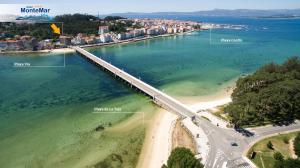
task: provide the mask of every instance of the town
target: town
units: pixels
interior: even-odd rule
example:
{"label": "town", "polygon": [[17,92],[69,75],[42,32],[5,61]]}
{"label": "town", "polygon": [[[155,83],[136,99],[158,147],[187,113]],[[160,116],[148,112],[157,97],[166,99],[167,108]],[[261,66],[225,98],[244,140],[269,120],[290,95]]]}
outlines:
{"label": "town", "polygon": [[[106,25],[100,25],[98,28],[98,34],[79,33],[76,35],[68,35],[63,33],[55,38],[51,39],[44,39],[38,40],[38,38],[33,36],[27,35],[22,36],[18,34],[8,37],[6,32],[1,32],[0,37],[0,52],[15,51],[32,51],[49,50],[61,48],[65,48],[69,46],[80,45],[80,46],[85,45],[103,45],[126,42],[131,41],[137,41],[146,39],[158,36],[171,35],[199,30],[201,27],[201,23],[189,21],[170,20],[162,19],[122,19],[114,20],[113,24],[110,22]],[[125,27],[125,31],[114,30],[114,26],[108,26],[114,24],[121,24],[126,25],[128,22],[131,23],[129,27]]]}

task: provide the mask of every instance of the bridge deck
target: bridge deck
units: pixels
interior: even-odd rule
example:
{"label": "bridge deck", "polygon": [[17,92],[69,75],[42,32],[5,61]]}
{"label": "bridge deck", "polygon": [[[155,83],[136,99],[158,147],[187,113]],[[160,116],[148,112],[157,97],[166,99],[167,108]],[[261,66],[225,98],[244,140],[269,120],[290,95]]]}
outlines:
{"label": "bridge deck", "polygon": [[104,68],[117,76],[121,78],[130,84],[134,86],[153,98],[153,101],[157,104],[161,106],[165,107],[179,114],[184,117],[190,117],[194,116],[194,114],[190,109],[180,102],[166,94],[153,87],[122,70],[109,63],[98,57],[79,47],[73,47],[78,53]]}

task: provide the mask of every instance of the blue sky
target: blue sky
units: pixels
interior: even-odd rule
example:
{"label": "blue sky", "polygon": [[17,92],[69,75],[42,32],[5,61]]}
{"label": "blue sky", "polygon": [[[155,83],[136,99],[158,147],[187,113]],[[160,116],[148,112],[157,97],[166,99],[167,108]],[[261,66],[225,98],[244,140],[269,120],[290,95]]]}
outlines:
{"label": "blue sky", "polygon": [[186,0],[182,1],[174,0],[104,0],[63,0],[59,1],[55,0],[0,0],[1,4],[7,3],[14,4],[44,4],[45,7],[51,8],[52,14],[53,15],[65,13],[84,13],[97,14],[98,12],[101,14],[105,14],[121,12],[152,12],[175,11],[181,12],[186,11],[190,11],[209,10],[218,8],[221,9],[291,9],[300,8],[300,0]]}

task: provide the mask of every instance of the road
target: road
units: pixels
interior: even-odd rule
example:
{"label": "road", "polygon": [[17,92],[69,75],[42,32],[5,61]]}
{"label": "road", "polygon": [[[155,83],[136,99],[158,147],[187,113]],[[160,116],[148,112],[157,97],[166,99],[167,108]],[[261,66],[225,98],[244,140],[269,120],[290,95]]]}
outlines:
{"label": "road", "polygon": [[[198,121],[198,125],[203,129],[207,136],[209,143],[210,148],[208,155],[206,159],[205,168],[221,168],[226,167],[230,168],[237,167],[253,167],[242,157],[245,150],[252,144],[257,140],[270,135],[282,132],[296,130],[300,130],[300,122],[297,122],[288,126],[269,126],[257,128],[248,129],[249,131],[254,133],[254,135],[249,137],[244,136],[233,129],[227,129],[218,127],[214,125],[208,121],[198,116],[193,110],[189,108],[185,105],[164,93],[118,68],[96,56],[83,49],[79,47],[73,47],[76,51],[86,58],[98,65],[104,68],[113,74],[119,77],[131,85],[137,88],[145,93],[152,98],[155,103],[169,110],[174,111],[184,117],[193,118],[195,115]],[[231,143],[233,142],[237,143],[237,146],[232,146]]]}
{"label": "road", "polygon": [[[279,133],[282,133],[288,131],[293,131],[300,130],[300,122],[298,121],[293,124],[286,126],[268,126],[256,128],[246,129],[251,132],[255,135],[248,137],[244,136],[233,129],[225,129],[217,127],[208,121],[202,118],[198,118],[199,121],[198,124],[205,132],[209,140],[209,145],[210,147],[208,156],[206,160],[205,167],[208,168],[217,168],[228,167],[226,168],[243,167],[247,168],[253,167],[242,157],[244,152],[255,142],[265,137]],[[234,142],[239,146],[232,146],[231,143]]]}

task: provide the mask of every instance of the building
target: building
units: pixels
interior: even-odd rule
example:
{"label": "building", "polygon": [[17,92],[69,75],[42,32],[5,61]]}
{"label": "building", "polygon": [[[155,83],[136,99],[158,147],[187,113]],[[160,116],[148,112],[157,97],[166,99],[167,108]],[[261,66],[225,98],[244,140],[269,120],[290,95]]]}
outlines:
{"label": "building", "polygon": [[17,50],[18,50],[19,46],[18,48],[18,41],[16,40],[7,40],[7,46],[6,50],[12,51]]}
{"label": "building", "polygon": [[111,34],[107,33],[103,34],[101,34],[100,37],[100,42],[104,43],[111,42],[112,41],[112,37]]}
{"label": "building", "polygon": [[109,32],[109,27],[107,26],[99,26],[98,33],[99,35],[104,34]]}
{"label": "building", "polygon": [[5,41],[0,41],[0,51],[6,50],[8,45],[7,46],[7,42]]}
{"label": "building", "polygon": [[155,28],[149,28],[151,29],[147,29],[147,34],[150,35],[156,35],[157,32]]}
{"label": "building", "polygon": [[126,33],[125,34],[125,39],[129,39],[134,37],[134,36],[133,32],[128,32]]}
{"label": "building", "polygon": [[167,33],[170,34],[172,34],[174,32],[173,29],[174,28],[168,27],[167,29]]}
{"label": "building", "polygon": [[85,43],[90,44],[95,44],[97,41],[95,37],[96,36],[89,36],[91,37],[86,37],[85,39]]}
{"label": "building", "polygon": [[178,33],[178,31],[177,27],[174,27],[173,29],[173,33]]}
{"label": "building", "polygon": [[126,38],[126,34],[124,33],[120,33],[117,35],[117,39],[120,40],[125,40]]}
{"label": "building", "polygon": [[85,40],[82,34],[80,32],[76,37],[71,40],[71,43],[77,45],[84,45],[85,44]]}
{"label": "building", "polygon": [[40,41],[38,45],[39,45],[38,49],[40,50],[47,49],[53,49],[52,42],[54,40],[50,39],[46,39],[41,41]]}
{"label": "building", "polygon": [[144,36],[145,32],[145,29],[134,29],[132,32],[134,37]]}
{"label": "building", "polygon": [[59,37],[60,43],[61,45],[65,45],[66,46],[71,45],[71,37],[65,36],[61,36]]}
{"label": "building", "polygon": [[[30,41],[30,47],[31,45],[30,50],[37,51],[38,49],[38,44],[39,46],[38,41],[36,38],[31,38]],[[22,43],[18,43],[18,44],[23,45]]]}

